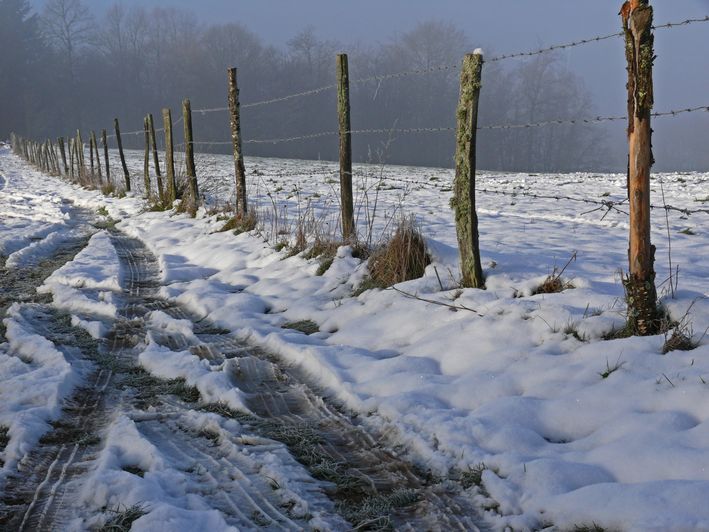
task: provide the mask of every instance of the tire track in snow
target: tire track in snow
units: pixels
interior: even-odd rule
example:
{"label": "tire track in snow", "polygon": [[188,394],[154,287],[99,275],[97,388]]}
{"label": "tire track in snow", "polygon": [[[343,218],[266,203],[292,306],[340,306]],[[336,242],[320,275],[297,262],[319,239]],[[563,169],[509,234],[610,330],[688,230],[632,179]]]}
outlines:
{"label": "tire track in snow", "polygon": [[[103,451],[106,430],[119,415],[134,419],[140,434],[151,442],[177,470],[189,477],[186,487],[186,497],[198,496],[206,505],[219,511],[227,522],[241,529],[302,530],[308,527],[309,515],[291,512],[303,493],[312,511],[334,514],[332,505],[315,482],[294,481],[288,486],[296,492],[283,492],[263,472],[259,456],[269,453],[270,463],[278,453],[282,461],[296,466],[283,446],[271,441],[257,441],[241,432],[235,435],[225,430],[220,431],[218,447],[212,434],[203,435],[189,428],[195,405],[171,395],[170,383],[142,377],[135,383],[137,356],[143,348],[146,331],[142,320],[136,318],[152,309],[165,308],[167,303],[159,299],[151,300],[148,295],[158,289],[154,279],[146,279],[130,249],[123,247],[119,251],[124,254],[123,267],[124,304],[122,313],[105,339],[99,342],[93,341],[85,332],[70,325],[67,317],[45,305],[36,305],[36,314],[28,319],[37,333],[53,341],[71,362],[86,368],[86,384],[65,402],[62,419],[54,423],[54,430],[46,434],[9,479],[0,497],[0,529],[24,531],[60,530],[78,521],[85,523],[101,512],[83,508],[81,500],[82,486],[90,480]],[[61,342],[74,345],[67,349]],[[170,414],[156,416],[154,412]]]}
{"label": "tire track in snow", "polygon": [[[307,384],[307,379],[292,369],[285,367],[261,350],[237,340],[203,320],[197,319],[185,310],[158,297],[158,268],[156,259],[139,240],[115,233],[113,241],[121,261],[131,278],[129,283],[136,297],[131,308],[132,316],[143,318],[152,310],[160,310],[177,319],[191,319],[199,344],[172,332],[165,334],[158,330],[151,330],[152,337],[159,343],[176,351],[189,349],[193,353],[214,363],[221,363],[228,359],[235,359],[237,369],[231,375],[232,383],[247,395],[247,406],[257,415],[252,417],[231,413],[244,425],[265,437],[282,442],[311,473],[329,486],[328,493],[340,509],[340,513],[355,526],[365,529],[391,527],[413,530],[479,530],[481,521],[472,502],[460,493],[460,486],[452,482],[432,482],[412,465],[399,458],[380,441],[388,441],[384,435],[371,433],[356,418],[332,405]],[[220,411],[229,416],[228,409],[216,407]]]}

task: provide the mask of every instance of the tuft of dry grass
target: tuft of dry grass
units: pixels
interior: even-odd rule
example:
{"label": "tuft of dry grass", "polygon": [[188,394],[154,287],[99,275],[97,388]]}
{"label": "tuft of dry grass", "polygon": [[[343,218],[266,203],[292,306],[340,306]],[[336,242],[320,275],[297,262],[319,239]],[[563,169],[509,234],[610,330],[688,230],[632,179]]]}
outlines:
{"label": "tuft of dry grass", "polygon": [[252,231],[258,226],[258,217],[255,210],[251,209],[244,215],[238,215],[231,218],[217,231],[221,232],[232,231],[236,234]]}
{"label": "tuft of dry grass", "polygon": [[393,234],[384,244],[372,253],[369,260],[369,269],[371,281],[374,285],[384,288],[406,281],[422,277],[426,268],[431,262],[430,257],[427,252],[424,238],[412,217],[402,217]]}
{"label": "tuft of dry grass", "polygon": [[559,293],[565,290],[575,288],[573,284],[559,275],[555,272],[547,277],[538,287],[533,290],[532,295],[544,294]]}

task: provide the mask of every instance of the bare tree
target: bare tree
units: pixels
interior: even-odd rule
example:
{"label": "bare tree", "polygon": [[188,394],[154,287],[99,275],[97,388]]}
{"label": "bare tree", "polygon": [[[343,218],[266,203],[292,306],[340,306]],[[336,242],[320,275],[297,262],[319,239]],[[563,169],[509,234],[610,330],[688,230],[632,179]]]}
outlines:
{"label": "bare tree", "polygon": [[74,76],[75,62],[77,52],[81,47],[90,43],[94,32],[95,22],[90,12],[81,0],[48,0],[44,7],[42,15],[42,24],[45,34],[49,41],[53,45],[65,55],[72,77]]}

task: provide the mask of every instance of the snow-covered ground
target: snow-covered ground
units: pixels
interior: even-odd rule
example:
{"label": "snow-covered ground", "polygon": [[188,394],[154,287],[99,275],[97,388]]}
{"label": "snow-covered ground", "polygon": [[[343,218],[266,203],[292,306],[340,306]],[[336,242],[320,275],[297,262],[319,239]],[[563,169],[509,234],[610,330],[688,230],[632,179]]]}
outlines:
{"label": "snow-covered ground", "polygon": [[[653,229],[659,290],[671,317],[688,325],[701,345],[693,350],[662,353],[665,336],[603,340],[604,335],[624,325],[624,304],[619,272],[627,263],[627,217],[622,203],[617,210],[583,200],[621,202],[625,196],[625,176],[588,174],[548,175],[481,173],[479,182],[480,235],[487,290],[460,289],[453,215],[449,206],[452,174],[449,170],[368,165],[356,168],[356,208],[360,238],[377,243],[402,214],[415,216],[434,259],[423,278],[398,285],[396,290],[372,290],[353,296],[368,267],[343,246],[324,275],[316,275],[320,262],[277,249],[291,241],[298,223],[308,227],[308,236],[337,234],[337,170],[332,163],[258,159],[247,160],[251,204],[260,211],[261,229],[243,235],[217,231],[224,223],[219,211],[231,198],[233,161],[227,156],[202,156],[197,171],[208,204],[195,219],[172,212],[145,212],[139,192],[124,199],[106,198],[39,174],[4,149],[0,155],[0,247],[10,269],[30,255],[39,256],[70,230],[61,212],[65,200],[94,211],[104,206],[122,232],[142,240],[159,259],[163,296],[305,371],[311,381],[375,427],[386,427],[420,465],[443,477],[483,466],[482,483],[468,490],[495,529],[533,530],[553,525],[562,531],[593,523],[612,530],[707,530],[709,519],[709,338],[702,336],[709,325],[709,268],[705,259],[709,214],[654,210]],[[21,435],[24,412],[40,409],[25,425],[56,416],[56,401],[72,384],[70,362],[51,354],[51,346],[36,346],[42,357],[24,354],[33,337],[22,338],[22,322],[14,306],[6,319],[8,342],[0,348],[0,368],[3,378],[0,424],[10,427],[5,468],[13,467],[29,440]],[[115,315],[116,258],[109,239],[98,234],[87,251],[47,280],[42,289],[96,337],[106,331],[100,322]],[[139,360],[149,370],[166,377],[185,376],[238,407],[240,395],[187,354],[163,350],[151,343]],[[709,173],[655,175],[653,203],[661,206],[661,184],[667,204],[688,209],[704,208],[709,197]],[[575,253],[563,274],[575,287],[561,293],[530,295],[555,268],[563,268]],[[32,378],[48,387],[31,397],[32,407],[7,400]],[[309,335],[281,326],[301,319],[316,322],[320,331]],[[670,291],[668,232],[673,270],[679,266],[678,291]],[[84,301],[74,291],[88,285],[94,290],[95,300]],[[154,312],[153,327],[180,327]],[[141,176],[142,154],[132,153],[130,165]],[[122,431],[112,426],[108,439],[120,446]]]}

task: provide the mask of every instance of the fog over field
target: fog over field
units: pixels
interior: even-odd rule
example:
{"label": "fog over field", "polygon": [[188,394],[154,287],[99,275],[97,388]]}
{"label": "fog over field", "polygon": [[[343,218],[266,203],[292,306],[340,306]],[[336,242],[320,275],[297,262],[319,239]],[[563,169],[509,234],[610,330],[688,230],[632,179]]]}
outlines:
{"label": "fog over field", "polygon": [[[318,0],[304,2],[207,0],[196,5],[188,0],[113,1],[33,0],[22,40],[12,31],[2,31],[0,46],[14,53],[0,57],[3,74],[0,97],[22,93],[24,98],[0,109],[0,136],[13,130],[36,137],[66,135],[71,129],[106,129],[117,116],[126,130],[140,129],[144,115],[170,105],[176,111],[183,97],[191,98],[194,109],[226,106],[225,68],[239,67],[242,104],[333,84],[336,52],[349,52],[352,79],[443,65],[459,65],[464,53],[481,46],[489,57],[615,33],[621,29],[616,2],[577,3],[555,0],[534,3],[446,0],[440,2],[406,1],[339,3]],[[513,124],[625,114],[625,62],[622,39],[614,38],[545,55],[486,64],[480,114],[481,125]],[[522,131],[485,131],[479,136],[481,168],[526,171],[623,170],[626,150],[623,121],[579,126],[555,126]],[[459,71],[452,70],[358,85],[352,87],[352,128],[434,128],[454,126]],[[659,112],[706,105],[709,71],[704,23],[656,31],[655,110]],[[261,139],[288,137],[336,129],[334,90],[245,112],[242,124],[246,138]],[[445,132],[401,136],[361,135],[354,138],[354,159],[364,162],[387,162],[449,167],[452,163],[453,133]],[[708,114],[704,112],[655,121],[656,170],[709,169]],[[249,155],[334,159],[337,154],[336,138],[320,138],[284,144],[247,146]],[[655,16],[656,24],[704,17],[709,6],[708,0],[686,0],[680,3],[657,2]],[[196,140],[229,140],[225,115],[195,118]]]}

